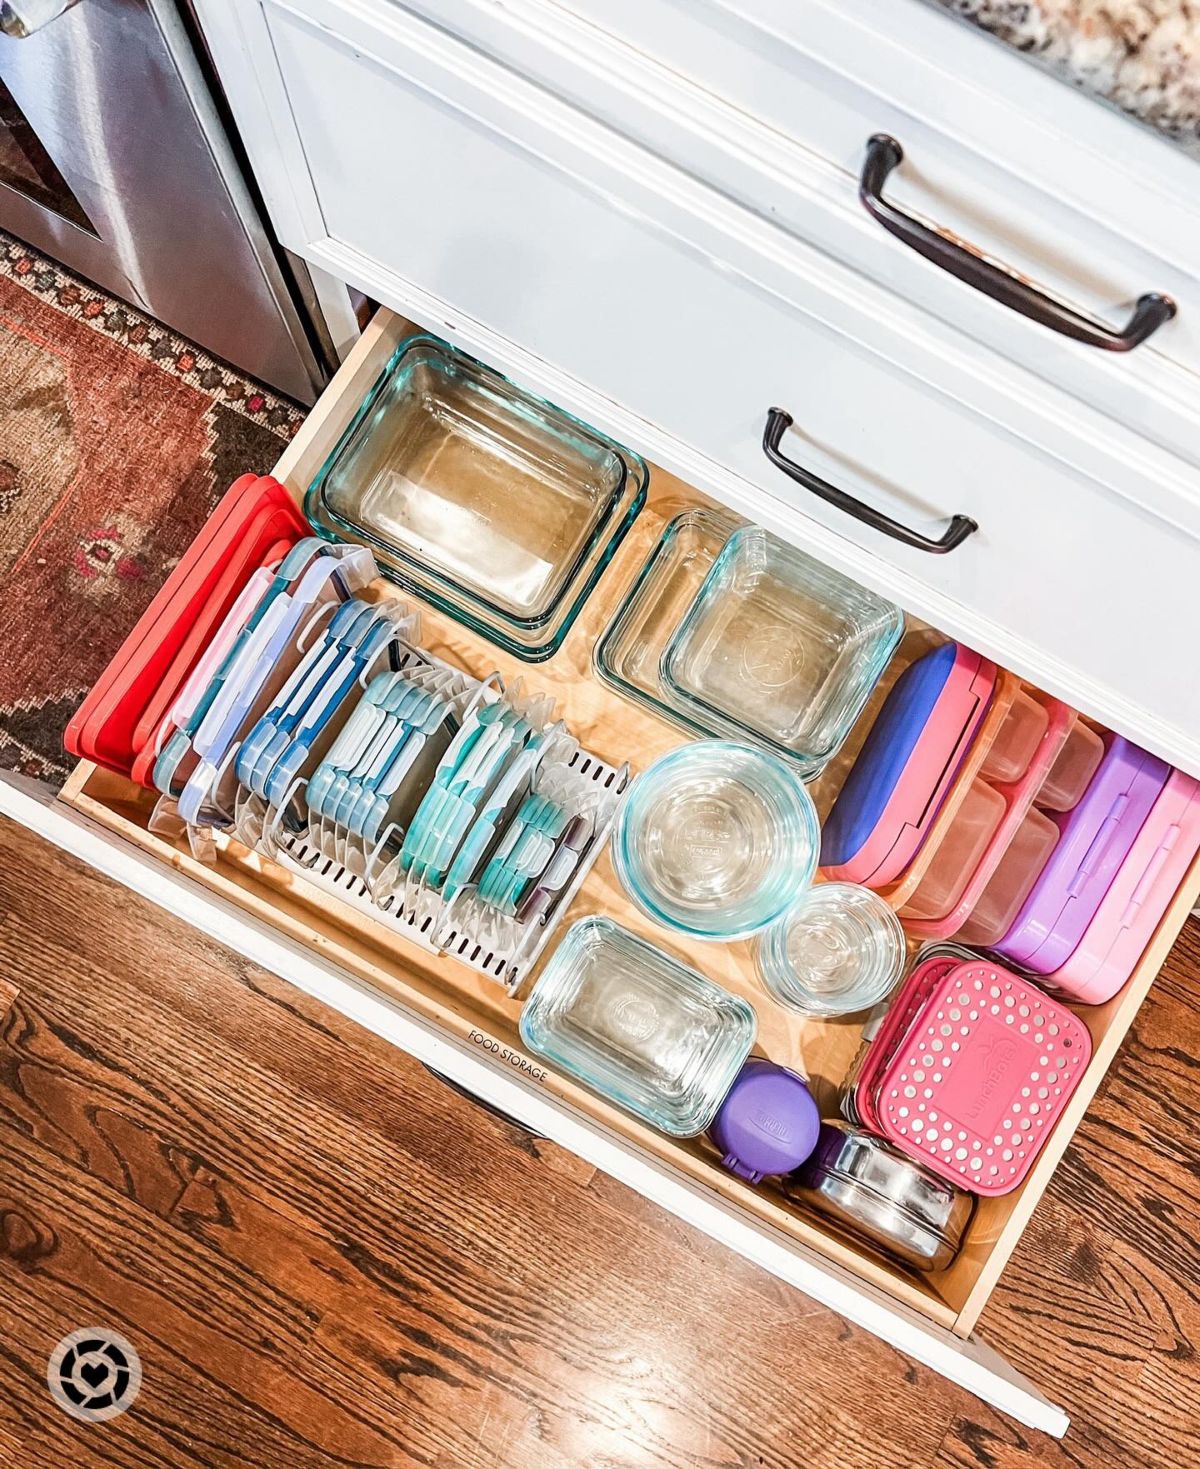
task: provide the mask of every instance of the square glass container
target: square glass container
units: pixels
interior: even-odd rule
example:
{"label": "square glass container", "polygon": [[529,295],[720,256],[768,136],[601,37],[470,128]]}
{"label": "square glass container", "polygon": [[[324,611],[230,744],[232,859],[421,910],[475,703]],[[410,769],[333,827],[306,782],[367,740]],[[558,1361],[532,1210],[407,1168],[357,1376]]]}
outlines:
{"label": "square glass container", "polygon": [[694,1136],[709,1127],[749,1053],[756,1033],[756,1016],[750,1005],[666,953],[603,917],[588,917],[571,926],[531,991],[519,1022],[524,1044],[587,1086],[671,1136]]}
{"label": "square glass container", "polygon": [[[596,647],[594,665],[597,676],[605,684],[692,735],[724,738],[769,749],[767,742],[714,710],[685,708],[671,698],[661,679],[661,665],[666,647],[692,604],[732,534],[746,523],[724,511],[696,508],[672,518]],[[785,761],[805,779],[805,773],[788,753],[781,752]]]}
{"label": "square glass container", "polygon": [[805,778],[814,778],[838,750],[899,643],[905,625],[899,608],[759,528],[748,526],[734,532],[664,650],[660,676],[671,700],[692,714],[720,716],[798,766]]}
{"label": "square glass container", "polygon": [[305,510],[315,529],[328,538],[370,545],[385,573],[526,661],[540,661],[557,650],[587,596],[645,501],[647,471],[643,461],[556,407],[517,387],[502,375],[433,337],[412,336],[400,345],[308,491]]}

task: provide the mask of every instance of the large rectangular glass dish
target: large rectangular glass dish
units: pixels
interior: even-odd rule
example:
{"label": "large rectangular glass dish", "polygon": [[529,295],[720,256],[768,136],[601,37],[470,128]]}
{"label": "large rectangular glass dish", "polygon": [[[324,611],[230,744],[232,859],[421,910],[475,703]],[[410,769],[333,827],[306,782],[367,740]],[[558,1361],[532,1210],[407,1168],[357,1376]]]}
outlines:
{"label": "large rectangular glass dish", "polygon": [[309,489],[305,509],[315,529],[328,538],[370,546],[385,573],[520,657],[536,662],[553,654],[644,501],[648,475],[641,459],[487,367],[435,338],[421,335],[403,341]]}
{"label": "large rectangular glass dish", "polygon": [[605,917],[590,917],[575,923],[562,940],[533,989],[520,1017],[520,1032],[525,1045],[602,1095],[672,1136],[693,1136],[707,1129],[747,1057],[756,1035],[756,1015],[748,1003]]}
{"label": "large rectangular glass dish", "polygon": [[663,652],[661,678],[670,699],[699,717],[715,715],[732,722],[796,764],[807,779],[817,776],[841,745],[896,648],[904,629],[903,615],[896,606],[756,526],[735,530]]}

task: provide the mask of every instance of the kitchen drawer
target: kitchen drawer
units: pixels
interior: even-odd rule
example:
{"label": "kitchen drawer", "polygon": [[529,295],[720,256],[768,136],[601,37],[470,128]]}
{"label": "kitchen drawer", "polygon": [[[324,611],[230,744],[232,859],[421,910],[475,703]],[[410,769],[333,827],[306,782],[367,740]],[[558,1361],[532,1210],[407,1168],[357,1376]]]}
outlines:
{"label": "kitchen drawer", "polygon": [[[401,0],[406,7],[452,29],[507,65],[743,205],[793,239],[809,242],[965,334],[1196,463],[1200,463],[1200,230],[1195,161],[1030,68],[1020,57],[918,0],[888,0],[849,7],[834,0],[535,0]],[[1141,294],[1166,294],[1179,309],[1145,344],[1124,355],[1071,341],[981,294],[890,236],[859,204],[858,189],[869,137],[882,131],[900,140],[906,158],[883,189],[886,198],[1053,297],[1110,328],[1125,324]],[[317,0],[310,10],[337,29],[337,0]]]}
{"label": "kitchen drawer", "polygon": [[[1127,987],[1109,1004],[1081,1012],[1094,1037],[1094,1058],[1023,1188],[1007,1197],[981,1201],[962,1254],[949,1272],[921,1279],[880,1261],[791,1206],[770,1186],[752,1187],[722,1169],[703,1141],[668,1139],[523,1053],[517,1030],[519,1006],[499,985],[451,957],[435,957],[343,899],[223,838],[211,867],[148,829],[152,795],[123,778],[83,762],[55,802],[10,775],[0,780],[0,809],[239,952],[344,1012],[448,1076],[914,1357],[1034,1426],[1061,1434],[1067,1418],[972,1334],[980,1312],[1200,888],[1198,858]],[[432,609],[423,606],[423,645],[479,676],[495,668],[555,694],[562,715],[587,747],[614,764],[633,754],[639,767],[679,742],[678,732],[600,684],[591,671],[593,647],[667,518],[705,499],[662,470],[653,470],[650,500],[558,653],[533,671]],[[859,1042],[855,1025],[804,1020],[774,1006],[754,978],[749,946],[701,944],[672,935],[666,942],[722,984],[750,998],[759,1016],[758,1050],[809,1075],[827,1110]],[[275,470],[299,499],[409,325],[383,311],[372,324]],[[563,921],[600,911],[662,942],[665,937],[622,896],[605,854],[586,878]]]}
{"label": "kitchen drawer", "polygon": [[[273,0],[241,9],[229,25],[268,32],[270,57],[262,72],[273,127],[304,219],[287,243],[420,319],[748,515],[1175,762],[1200,773],[1200,683],[1176,674],[1192,657],[1200,622],[1191,588],[1200,576],[1200,501],[1183,462],[1015,369],[1000,374],[985,354],[850,270],[779,239],[774,227],[402,6],[358,0]],[[980,529],[949,555],[935,556],[890,539],[822,501],[766,459],[761,444],[768,409],[778,404],[797,421],[781,446],[794,460],[894,518],[935,537],[955,513],[976,520]]]}

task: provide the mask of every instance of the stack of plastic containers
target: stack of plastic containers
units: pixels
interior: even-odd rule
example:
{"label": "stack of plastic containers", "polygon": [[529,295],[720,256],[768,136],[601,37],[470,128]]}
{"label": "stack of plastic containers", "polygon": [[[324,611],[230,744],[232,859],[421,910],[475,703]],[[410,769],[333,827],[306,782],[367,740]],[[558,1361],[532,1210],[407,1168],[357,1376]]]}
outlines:
{"label": "stack of plastic containers", "polygon": [[1073,951],[1053,971],[1041,974],[1041,983],[1083,1003],[1098,1004],[1109,1000],[1126,982],[1200,848],[1200,786],[1193,778],[1173,769],[1169,774],[1124,858],[1096,906]]}
{"label": "stack of plastic containers", "polygon": [[[309,529],[287,490],[269,476],[244,475],[232,485],[68,725],[64,740],[68,751],[131,777],[140,784],[151,788],[153,767],[163,746],[194,707],[203,675],[197,668],[207,658],[210,663],[224,624],[237,628],[248,621],[272,585],[272,576],[291,564],[298,543],[304,543]],[[301,554],[304,561],[311,560],[314,548],[310,539]]]}
{"label": "stack of plastic containers", "polygon": [[[970,946],[993,949],[1008,962],[1081,999],[1104,1000],[1123,984],[1200,843],[1195,782],[1117,736],[1101,736],[1072,710],[953,643],[933,649],[909,665],[895,682],[846,777],[823,829],[822,875],[867,884],[897,910],[909,935],[935,940],[956,937]],[[1068,962],[1081,944],[1091,959]]]}
{"label": "stack of plastic containers", "polygon": [[[894,685],[842,787],[824,828],[821,863],[827,877],[863,884],[879,891],[887,891],[911,868],[933,832],[957,780],[960,793],[955,812],[965,848],[989,822],[991,813],[986,800],[976,812],[970,783],[959,780],[960,767],[985,741],[976,739],[997,691],[998,672],[994,664],[955,644],[945,644],[913,662]],[[1011,706],[1012,692],[1006,689],[1000,697]]]}
{"label": "stack of plastic containers", "polygon": [[978,958],[935,955],[918,963],[899,990],[859,1064],[853,1085],[853,1114],[864,1125],[953,1185],[977,1194],[996,1195],[1012,1192],[1025,1178],[1084,1073],[1091,1053],[1090,1035],[1077,1016],[1006,967]]}

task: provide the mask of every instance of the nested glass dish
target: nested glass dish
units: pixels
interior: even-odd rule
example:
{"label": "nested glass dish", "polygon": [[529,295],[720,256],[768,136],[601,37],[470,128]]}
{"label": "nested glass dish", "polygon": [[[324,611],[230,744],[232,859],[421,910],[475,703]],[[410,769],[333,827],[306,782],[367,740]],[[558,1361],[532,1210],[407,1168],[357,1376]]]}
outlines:
{"label": "nested glass dish", "polygon": [[600,681],[691,734],[738,737],[740,732],[718,717],[694,715],[672,704],[660,680],[660,665],[667,643],[694,600],[730,535],[745,523],[722,511],[696,508],[674,517],[666,526],[658,542],[597,644],[593,663]]}
{"label": "nested glass dish", "polygon": [[532,990],[519,1019],[523,1044],[591,1088],[669,1135],[683,1137],[701,1134],[711,1123],[748,1055],[756,1033],[757,1019],[750,1005],[668,954],[605,918],[593,916],[575,923],[561,941]]}
{"label": "nested glass dish", "polygon": [[905,934],[896,913],[875,893],[855,883],[822,883],[808,890],[785,916],[761,935],[756,946],[756,966],[765,988],[781,1004],[800,1013],[833,1018],[858,1013],[875,1005],[891,992],[903,973],[906,955]]}
{"label": "nested glass dish", "polygon": [[617,877],[633,901],[655,921],[696,938],[732,942],[754,934],[779,919],[812,881],[821,838],[815,806],[797,774],[774,756],[745,744],[711,740],[687,744],[656,761],[634,781],[622,800],[612,838],[612,857]]}
{"label": "nested glass dish", "polygon": [[529,662],[544,659],[555,651],[644,501],[648,474],[640,458],[448,344],[422,334],[402,342],[308,491],[305,511],[319,534],[371,546],[384,573]]}
{"label": "nested glass dish", "polygon": [[758,527],[745,526],[732,534],[663,652],[660,675],[670,700],[697,717],[718,716],[794,762],[807,780],[815,777],[837,752],[895,650],[905,629],[899,608]]}

